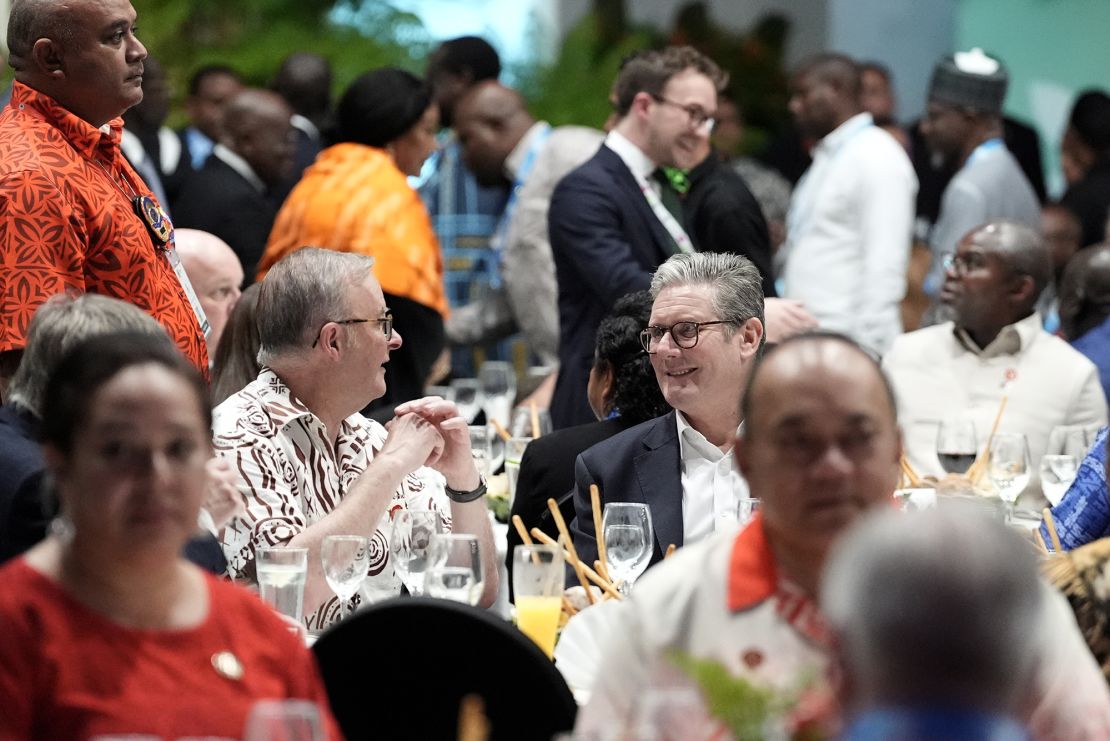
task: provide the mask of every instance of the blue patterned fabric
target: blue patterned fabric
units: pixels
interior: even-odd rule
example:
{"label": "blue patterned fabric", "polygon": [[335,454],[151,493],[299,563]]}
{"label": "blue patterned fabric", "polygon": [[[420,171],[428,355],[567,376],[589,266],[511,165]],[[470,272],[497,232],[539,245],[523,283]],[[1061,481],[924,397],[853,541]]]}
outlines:
{"label": "blue patterned fabric", "polygon": [[1110,398],[1110,318],[1107,318],[1103,323],[1089,331],[1071,343],[1073,347],[1093,362],[1098,369],[1101,384],[1108,398]]}
{"label": "blue patterned fabric", "polygon": [[841,737],[841,741],[889,741],[893,739],[900,741],[1030,741],[1031,737],[1017,722],[1006,717],[968,711],[909,709],[898,708],[874,710],[859,717],[852,722]]}
{"label": "blue patterned fabric", "polygon": [[[1103,427],[1098,433],[1092,446],[1080,465],[1075,479],[1063,498],[1051,511],[1062,546],[1065,550],[1072,550],[1097,539],[1110,535],[1110,499],[1108,495],[1106,472],[1107,440],[1110,435],[1110,427]],[[1051,547],[1051,541],[1046,526],[1041,524],[1041,533],[1046,543]]]}

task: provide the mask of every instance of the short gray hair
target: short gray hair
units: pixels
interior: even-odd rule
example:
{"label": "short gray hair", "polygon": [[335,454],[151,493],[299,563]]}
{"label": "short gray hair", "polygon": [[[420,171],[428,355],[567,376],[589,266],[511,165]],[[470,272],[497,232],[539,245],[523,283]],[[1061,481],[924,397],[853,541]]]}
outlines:
{"label": "short gray hair", "polygon": [[[652,278],[650,289],[653,302],[664,289],[678,286],[703,285],[714,289],[712,303],[721,320],[731,321],[737,328],[752,318],[757,318],[765,326],[764,311],[764,300],[761,275],[752,262],[743,256],[731,253],[681,253],[672,256],[658,268]],[[729,325],[726,329],[729,337],[736,329]]]}
{"label": "short gray hair", "polygon": [[821,608],[837,636],[854,685],[861,688],[864,703],[951,703],[993,710],[1013,709],[1035,670],[1039,615],[1046,597],[1030,547],[1002,525],[965,508],[943,507],[925,512],[905,514],[884,511],[867,518],[835,547],[821,584]]}
{"label": "short gray hair", "polygon": [[94,294],[86,294],[75,297],[61,294],[49,299],[37,309],[29,326],[24,354],[10,384],[9,393],[11,401],[24,406],[37,416],[40,415],[47,380],[60,359],[76,344],[96,336],[125,331],[133,331],[156,336],[167,336],[163,327],[155,320],[134,305],[116,299]]}
{"label": "short gray hair", "polygon": [[14,0],[11,6],[6,38],[9,51],[9,65],[17,71],[23,70],[29,61],[35,42],[41,38],[48,38],[63,44],[74,39],[76,29],[69,4],[52,0]]}
{"label": "short gray hair", "polygon": [[1010,220],[995,220],[982,225],[968,233],[976,243],[998,254],[1006,265],[1015,273],[1029,276],[1033,280],[1035,293],[1030,303],[1034,303],[1052,278],[1053,271],[1050,253],[1045,241],[1037,231],[1025,225]]}
{"label": "short gray hair", "polygon": [[256,314],[260,345],[258,360],[261,365],[268,365],[280,356],[308,350],[314,336],[326,322],[347,318],[349,289],[359,284],[372,274],[373,258],[365,255],[313,247],[302,247],[276,263],[261,283]]}

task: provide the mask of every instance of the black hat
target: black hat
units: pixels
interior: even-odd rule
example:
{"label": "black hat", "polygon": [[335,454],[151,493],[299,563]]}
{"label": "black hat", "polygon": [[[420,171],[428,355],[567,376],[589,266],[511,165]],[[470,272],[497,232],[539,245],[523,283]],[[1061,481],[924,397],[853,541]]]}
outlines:
{"label": "black hat", "polygon": [[432,90],[426,82],[406,71],[395,68],[381,68],[359,76],[345,91],[337,107],[337,125],[336,140],[343,142],[354,142],[382,148],[412,128],[432,103]]}
{"label": "black hat", "polygon": [[1110,97],[1103,90],[1086,90],[1075,100],[1069,119],[1069,125],[1084,142],[1099,154],[1110,150]]}
{"label": "black hat", "polygon": [[1001,62],[983,53],[981,49],[975,48],[968,52],[959,52],[942,58],[935,66],[929,88],[928,100],[971,109],[992,114],[1001,114],[1008,83],[1008,74]]}

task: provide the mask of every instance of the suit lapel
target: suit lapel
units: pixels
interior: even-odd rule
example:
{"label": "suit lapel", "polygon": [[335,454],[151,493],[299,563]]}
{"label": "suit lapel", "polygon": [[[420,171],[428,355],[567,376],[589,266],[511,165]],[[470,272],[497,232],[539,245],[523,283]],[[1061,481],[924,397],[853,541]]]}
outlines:
{"label": "suit lapel", "polygon": [[676,247],[673,239],[651,209],[634,176],[617,153],[603,145],[599,151],[601,161],[616,183],[629,199],[636,214],[652,237],[655,256],[654,264],[660,264],[676,251]]}
{"label": "suit lapel", "polygon": [[658,420],[642,439],[643,451],[634,458],[635,471],[644,502],[650,506],[656,542],[653,562],[661,558],[664,551],[672,543],[680,547],[683,543],[683,532],[681,466],[675,414],[671,412]]}

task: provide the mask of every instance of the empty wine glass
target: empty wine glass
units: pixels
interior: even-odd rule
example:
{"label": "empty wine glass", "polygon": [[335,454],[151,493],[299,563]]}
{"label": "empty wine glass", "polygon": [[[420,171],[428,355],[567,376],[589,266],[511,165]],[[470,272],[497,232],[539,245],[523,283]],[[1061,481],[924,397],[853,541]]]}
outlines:
{"label": "empty wine glass", "polygon": [[606,567],[614,579],[619,582],[619,591],[625,595],[629,594],[633,583],[646,569],[654,548],[654,538],[650,509],[647,504],[615,502],[606,504],[603,517],[602,530],[606,554]]}
{"label": "empty wine glass", "polygon": [[393,514],[390,538],[390,545],[395,571],[411,595],[420,595],[424,593],[424,579],[428,561],[429,549],[433,536],[444,531],[442,520],[437,512],[430,510],[399,510]]}
{"label": "empty wine glass", "polygon": [[480,542],[476,536],[463,534],[438,534],[433,537],[429,551],[429,564],[425,578],[425,590],[427,595],[473,605],[478,604],[483,588],[483,574]]}
{"label": "empty wine glass", "polygon": [[471,453],[477,470],[484,478],[488,478],[491,472],[491,432],[488,425],[473,425],[469,427]]}
{"label": "empty wine glass", "polygon": [[506,441],[494,430],[492,425],[487,424],[487,429],[489,430],[490,456],[489,470],[491,474],[495,474],[503,467],[506,457]]}
{"label": "empty wine glass", "polygon": [[936,443],[936,454],[941,467],[949,474],[965,474],[975,460],[978,452],[976,430],[972,420],[964,417],[954,417],[942,421],[939,426]]}
{"label": "empty wine glass", "polygon": [[989,453],[989,476],[1000,497],[1007,504],[1007,522],[1013,521],[1014,505],[1021,493],[1029,483],[1031,466],[1027,443],[1024,435],[1017,433],[998,433],[992,438]]}
{"label": "empty wine glass", "polygon": [[325,577],[329,586],[339,599],[341,608],[340,619],[346,618],[349,612],[349,602],[357,592],[366,577],[370,559],[368,538],[355,535],[329,535],[324,538],[321,548],[321,559]]}
{"label": "empty wine glass", "polygon": [[480,385],[477,379],[467,378],[453,379],[450,385],[454,394],[454,401],[461,417],[469,423],[473,421],[482,407],[483,401]]}
{"label": "empty wine glass", "polygon": [[424,392],[424,396],[438,396],[446,400],[451,401],[455,401],[455,391],[451,386],[435,385],[425,387]]}
{"label": "empty wine glass", "polygon": [[1040,471],[1040,478],[1043,492],[1050,505],[1055,506],[1059,503],[1076,477],[1078,466],[1078,461],[1075,455],[1053,455],[1042,456]]}
{"label": "empty wine glass", "polygon": [[486,361],[482,365],[478,375],[487,421],[497,420],[501,425],[509,424],[511,411],[516,398],[517,382],[515,370],[510,362],[498,361]]}
{"label": "empty wine glass", "polygon": [[550,413],[545,409],[536,409],[533,420],[533,408],[529,406],[521,406],[513,410],[511,423],[508,430],[512,436],[533,438],[549,434],[553,429]]}
{"label": "empty wine glass", "polygon": [[307,700],[281,700],[272,699],[259,701],[253,705],[247,720],[243,741],[323,741],[324,737],[319,709],[314,703]]}

